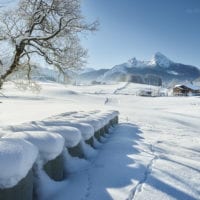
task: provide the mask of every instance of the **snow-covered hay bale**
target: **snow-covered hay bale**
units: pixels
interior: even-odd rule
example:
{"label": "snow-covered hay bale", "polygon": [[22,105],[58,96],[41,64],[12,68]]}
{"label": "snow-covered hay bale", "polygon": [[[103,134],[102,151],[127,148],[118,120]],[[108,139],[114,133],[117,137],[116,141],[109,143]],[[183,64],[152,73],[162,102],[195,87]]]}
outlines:
{"label": "snow-covered hay bale", "polygon": [[107,134],[109,134],[109,128],[110,128],[109,124],[107,124],[103,127],[104,131],[104,136]]}
{"label": "snow-covered hay bale", "polygon": [[80,143],[82,139],[82,136],[80,130],[74,127],[66,126],[50,126],[46,127],[46,130],[50,132],[57,133],[61,135],[62,135],[65,140],[65,146],[68,150],[72,157],[78,157],[83,158],[84,156],[83,150],[82,149]]}
{"label": "snow-covered hay bale", "polygon": [[0,189],[0,200],[32,200],[33,198],[33,177],[32,168],[28,173],[17,185],[10,188]]}
{"label": "snow-covered hay bale", "polygon": [[119,112],[117,111],[111,111],[112,113],[113,118],[112,121],[113,119],[113,123],[114,125],[118,124],[118,118]]}
{"label": "snow-covered hay bale", "polygon": [[48,166],[49,165],[51,165],[51,170],[46,171],[51,178],[55,180],[61,179],[60,174],[64,174],[63,167],[64,169],[64,164],[63,159],[57,159],[61,154],[63,150],[64,146],[64,139],[61,135],[57,134],[50,133],[43,131],[30,131],[28,132],[17,132],[6,135],[5,138],[14,138],[23,139],[28,141],[33,144],[37,147],[39,151],[39,155],[37,160],[37,164],[42,167],[47,163],[49,162]]}
{"label": "snow-covered hay bale", "polygon": [[92,147],[94,147],[94,140],[92,136],[91,138],[90,138],[87,140],[85,140],[86,143]]}
{"label": "snow-covered hay bale", "polygon": [[32,200],[33,194],[33,181],[32,168],[35,161],[38,155],[38,151],[36,147],[32,144],[26,141],[18,139],[5,139],[1,138],[0,141],[0,200],[9,200],[13,199],[18,200]]}
{"label": "snow-covered hay bale", "polygon": [[105,130],[103,126],[100,130],[100,136],[103,136],[104,138],[105,134]]}
{"label": "snow-covered hay bale", "polygon": [[35,130],[39,131],[43,131],[41,130],[43,129],[35,124],[31,123],[23,123],[23,124],[11,126],[7,126],[3,128],[4,131],[15,132],[31,131],[35,131]]}
{"label": "snow-covered hay bale", "polygon": [[96,131],[95,130],[94,136],[99,142],[101,137],[100,130]]}
{"label": "snow-covered hay bale", "polygon": [[108,111],[104,113],[101,114],[109,120],[108,124],[109,128],[116,125],[118,122],[118,118],[119,112],[114,110],[109,110],[111,111]]}
{"label": "snow-covered hay bale", "polygon": [[91,125],[84,123],[78,122],[77,120],[61,119],[63,120],[59,119],[61,120],[47,120],[39,122],[38,123],[39,125],[43,127],[46,126],[68,126],[76,128],[80,130],[83,140],[87,140],[92,137],[93,137],[94,133],[94,129]]}
{"label": "snow-covered hay bale", "polygon": [[112,124],[114,125],[118,124],[118,118],[119,112],[117,111],[111,111],[112,115]]}
{"label": "snow-covered hay bale", "polygon": [[99,113],[96,117],[98,117],[103,118],[104,122],[103,125],[105,133],[109,133],[109,129],[112,125],[111,121],[112,119],[112,114],[110,112],[106,112],[106,114],[104,111],[103,113]]}
{"label": "snow-covered hay bale", "polygon": [[109,132],[109,126],[111,125],[109,125],[111,117],[111,116],[110,114],[102,113],[98,113],[95,115],[95,119],[98,119],[101,123],[101,128],[100,133],[101,131],[101,136],[103,136],[107,133]]}
{"label": "snow-covered hay bale", "polygon": [[45,164],[43,168],[44,168],[44,171],[48,174],[50,178],[56,181],[60,181],[63,180],[64,176],[64,159],[62,154],[61,154],[54,159],[49,161]]}
{"label": "snow-covered hay bale", "polygon": [[[77,122],[88,124],[93,127],[94,131],[94,137],[98,140],[100,141],[100,134],[101,124],[99,120],[95,119],[91,118],[93,117],[89,117],[85,119],[78,119]],[[92,146],[94,146],[93,138],[92,137],[88,139],[87,138],[86,143],[87,143],[91,145]]]}
{"label": "snow-covered hay bale", "polygon": [[94,120],[95,119],[99,121],[101,125],[99,130],[100,132],[100,136],[105,136],[106,132],[105,127],[104,129],[105,126],[108,122],[108,120],[106,119],[107,118],[101,115],[98,114],[94,116]]}
{"label": "snow-covered hay bale", "polygon": [[115,124],[118,124],[119,122],[119,117],[117,116],[115,116],[114,121]]}
{"label": "snow-covered hay bale", "polygon": [[111,118],[111,125],[114,126],[117,124],[118,124],[118,116],[115,116],[115,118],[114,116],[112,120]]}
{"label": "snow-covered hay bale", "polygon": [[82,143],[78,143],[76,146],[72,147],[68,147],[68,152],[69,152],[71,156],[75,157],[84,158],[85,157],[84,154],[81,144]]}

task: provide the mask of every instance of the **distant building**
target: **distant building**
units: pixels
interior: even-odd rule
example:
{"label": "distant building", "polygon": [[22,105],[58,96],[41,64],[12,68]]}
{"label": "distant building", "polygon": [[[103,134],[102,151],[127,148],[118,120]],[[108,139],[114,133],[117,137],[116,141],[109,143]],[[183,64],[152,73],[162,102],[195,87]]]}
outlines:
{"label": "distant building", "polygon": [[150,89],[143,89],[139,91],[138,95],[141,96],[152,97],[153,95],[153,91]]}
{"label": "distant building", "polygon": [[173,89],[173,95],[176,96],[199,96],[200,94],[200,88],[199,86],[195,86],[191,84],[183,84],[181,85],[175,85]]}

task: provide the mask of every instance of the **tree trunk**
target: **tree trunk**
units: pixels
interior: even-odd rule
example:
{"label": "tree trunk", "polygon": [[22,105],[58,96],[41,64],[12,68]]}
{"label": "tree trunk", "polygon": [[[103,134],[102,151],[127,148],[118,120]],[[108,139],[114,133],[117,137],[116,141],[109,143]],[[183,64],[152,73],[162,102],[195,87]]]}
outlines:
{"label": "tree trunk", "polygon": [[13,73],[13,72],[19,64],[20,57],[21,55],[24,50],[25,45],[23,44],[18,45],[20,46],[16,46],[16,50],[15,54],[14,59],[8,70],[3,74],[0,77],[0,89],[2,89],[2,87],[6,79],[9,75]]}

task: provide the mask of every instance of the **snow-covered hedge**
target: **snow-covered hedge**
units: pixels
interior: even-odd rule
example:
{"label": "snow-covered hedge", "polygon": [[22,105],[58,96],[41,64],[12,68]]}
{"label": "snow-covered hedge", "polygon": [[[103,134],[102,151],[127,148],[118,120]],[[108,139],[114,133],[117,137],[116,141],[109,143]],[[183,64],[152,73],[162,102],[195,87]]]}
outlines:
{"label": "snow-covered hedge", "polygon": [[17,132],[29,131],[33,131],[37,130],[38,132],[38,130],[42,131],[43,129],[35,124],[30,122],[31,123],[24,123],[20,125],[14,125],[16,126],[11,125],[13,126],[8,126],[3,128],[4,131]]}
{"label": "snow-covered hedge", "polygon": [[87,140],[93,136],[94,134],[94,128],[90,125],[86,123],[81,123],[76,120],[72,121],[72,119],[66,119],[67,118],[60,120],[61,119],[57,120],[52,120],[50,119],[39,122],[38,123],[41,127],[46,128],[44,127],[58,126],[62,126],[73,127],[79,129],[82,135],[83,140]]}
{"label": "snow-covered hedge", "polygon": [[82,138],[81,131],[78,129],[73,127],[67,126],[48,126],[47,128],[46,126],[46,131],[60,134],[61,135],[62,135],[65,140],[65,145],[67,148],[71,148],[77,146],[81,140]]}
{"label": "snow-covered hedge", "polygon": [[59,155],[60,155],[63,149],[64,145],[64,139],[61,135],[57,134],[49,133],[45,131],[28,131],[26,132],[19,132],[11,133],[3,137],[3,138],[12,139],[14,138],[20,140],[25,140],[31,143],[37,147],[39,151],[38,162],[42,162],[42,164],[54,159]]}
{"label": "snow-covered hedge", "polygon": [[[50,161],[58,158],[62,153],[65,147],[71,150],[78,147],[86,145],[84,141],[88,142],[92,142],[95,133],[101,130],[102,131],[113,124],[117,123],[119,113],[116,111],[107,111],[103,112],[98,110],[87,112],[82,111],[78,112],[69,112],[48,118],[42,121],[37,121],[15,126],[1,127],[0,140],[0,189],[6,188],[14,186],[27,175],[35,163],[42,165],[42,166]],[[85,146],[85,151],[90,148]]]}
{"label": "snow-covered hedge", "polygon": [[32,144],[22,139],[19,139],[4,138],[0,139],[0,188],[10,188],[14,186],[26,176],[33,166],[36,160],[38,155],[38,151],[36,147]]}

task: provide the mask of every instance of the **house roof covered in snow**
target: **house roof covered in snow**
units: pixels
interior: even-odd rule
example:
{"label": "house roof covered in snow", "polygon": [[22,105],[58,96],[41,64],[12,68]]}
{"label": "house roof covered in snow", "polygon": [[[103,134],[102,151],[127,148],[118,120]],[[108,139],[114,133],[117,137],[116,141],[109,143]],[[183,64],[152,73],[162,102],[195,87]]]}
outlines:
{"label": "house roof covered in snow", "polygon": [[189,84],[183,84],[175,85],[174,88],[187,88],[193,90],[200,90],[200,87],[198,86],[196,86],[192,84],[188,83]]}

